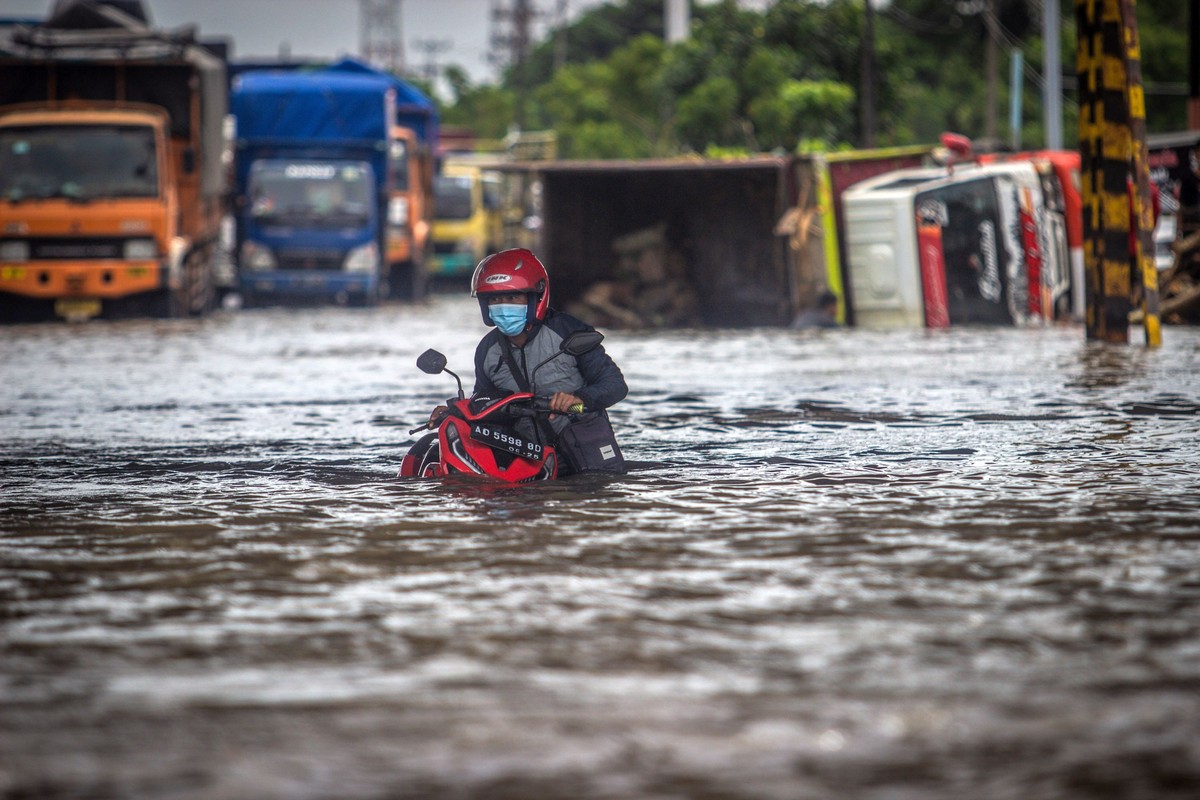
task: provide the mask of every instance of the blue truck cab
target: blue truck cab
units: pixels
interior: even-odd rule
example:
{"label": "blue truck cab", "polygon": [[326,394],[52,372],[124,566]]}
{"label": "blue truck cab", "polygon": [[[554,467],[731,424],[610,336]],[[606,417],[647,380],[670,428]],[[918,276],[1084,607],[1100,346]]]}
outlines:
{"label": "blue truck cab", "polygon": [[390,198],[392,127],[395,114],[392,82],[380,76],[321,70],[309,72],[252,71],[242,74],[234,85],[230,106],[235,118],[234,198],[238,287],[247,305],[302,299],[373,305],[379,300],[386,248],[387,209]]}

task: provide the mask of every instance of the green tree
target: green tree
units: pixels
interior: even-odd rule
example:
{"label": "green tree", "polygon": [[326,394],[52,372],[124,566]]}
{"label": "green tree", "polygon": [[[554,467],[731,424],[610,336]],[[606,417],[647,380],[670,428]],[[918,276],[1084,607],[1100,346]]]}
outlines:
{"label": "green tree", "polygon": [[467,127],[473,130],[478,137],[498,139],[504,136],[514,116],[516,101],[512,91],[504,87],[486,84],[478,86],[472,84],[465,70],[460,67],[452,66],[446,70],[445,78],[451,89],[451,96],[448,103],[439,104],[442,125]]}
{"label": "green tree", "polygon": [[584,65],[571,65],[561,70],[534,92],[538,122],[557,131],[561,153],[566,157],[589,158],[632,157],[669,154],[674,151],[660,79],[665,49],[661,39],[645,33],[614,52],[608,59]]}
{"label": "green tree", "polygon": [[[789,149],[816,139],[835,147],[861,142],[859,97],[863,63],[865,0],[777,0],[762,11],[742,7],[732,0],[693,5],[692,29],[686,41],[668,47],[662,40],[663,0],[625,0],[593,7],[567,28],[567,66],[555,71],[553,38],[535,47],[523,73],[510,68],[500,86],[471,86],[463,72],[448,75],[453,94],[444,111],[447,124],[470,124],[482,136],[500,136],[513,121],[519,74],[530,79],[527,125],[557,130],[562,155],[576,158],[656,156],[685,152]],[[1024,58],[1022,141],[1031,144],[1042,142],[1041,84],[1044,64],[1039,7],[1026,0],[995,0],[997,26],[985,26],[982,0],[894,0],[876,8],[874,50],[875,140],[879,145],[929,143],[949,129],[977,138],[983,133],[988,89],[982,57],[989,37],[998,36],[997,136],[1008,138],[1009,58],[1019,48]],[[1178,130],[1185,122],[1186,35],[1180,26],[1178,0],[1137,0],[1150,131]],[[1045,0],[1059,3],[1063,23],[1059,49],[1069,88],[1075,53],[1074,0]],[[1063,123],[1067,145],[1073,141],[1077,109],[1068,88]]]}

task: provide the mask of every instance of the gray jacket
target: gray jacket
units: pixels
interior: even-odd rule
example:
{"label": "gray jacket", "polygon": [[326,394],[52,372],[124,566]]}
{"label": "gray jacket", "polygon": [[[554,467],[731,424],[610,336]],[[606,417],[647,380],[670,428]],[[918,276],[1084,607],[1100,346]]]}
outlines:
{"label": "gray jacket", "polygon": [[[537,396],[549,396],[560,391],[576,395],[582,400],[587,411],[596,412],[608,408],[625,397],[628,389],[621,371],[601,345],[582,356],[558,355],[535,371],[538,365],[559,353],[560,343],[574,331],[593,329],[575,317],[549,309],[544,320],[533,327],[523,347],[511,346],[512,357],[517,367],[531,383],[531,391]],[[500,398],[522,390],[503,357],[504,335],[497,329],[492,329],[479,344],[475,356],[475,376],[474,397]],[[559,415],[552,422],[556,432],[560,432],[570,422],[569,418]]]}

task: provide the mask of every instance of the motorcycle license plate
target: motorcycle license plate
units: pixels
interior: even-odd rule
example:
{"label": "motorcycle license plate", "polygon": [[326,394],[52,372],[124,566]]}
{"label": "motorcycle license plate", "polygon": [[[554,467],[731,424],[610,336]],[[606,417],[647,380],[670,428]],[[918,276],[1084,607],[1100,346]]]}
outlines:
{"label": "motorcycle license plate", "polygon": [[470,437],[474,440],[482,442],[492,447],[506,451],[520,457],[536,460],[542,458],[544,446],[523,439],[500,427],[478,424],[472,426]]}

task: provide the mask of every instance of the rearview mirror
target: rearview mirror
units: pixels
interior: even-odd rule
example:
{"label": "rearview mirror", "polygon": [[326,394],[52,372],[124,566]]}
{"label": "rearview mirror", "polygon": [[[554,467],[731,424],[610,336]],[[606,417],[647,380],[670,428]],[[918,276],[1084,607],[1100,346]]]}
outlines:
{"label": "rearview mirror", "polygon": [[419,369],[428,374],[439,374],[445,370],[447,363],[447,358],[439,352],[430,348],[420,355],[416,363]]}
{"label": "rearview mirror", "polygon": [[576,357],[585,354],[600,345],[604,337],[599,331],[577,331],[569,335],[560,345],[561,351]]}

